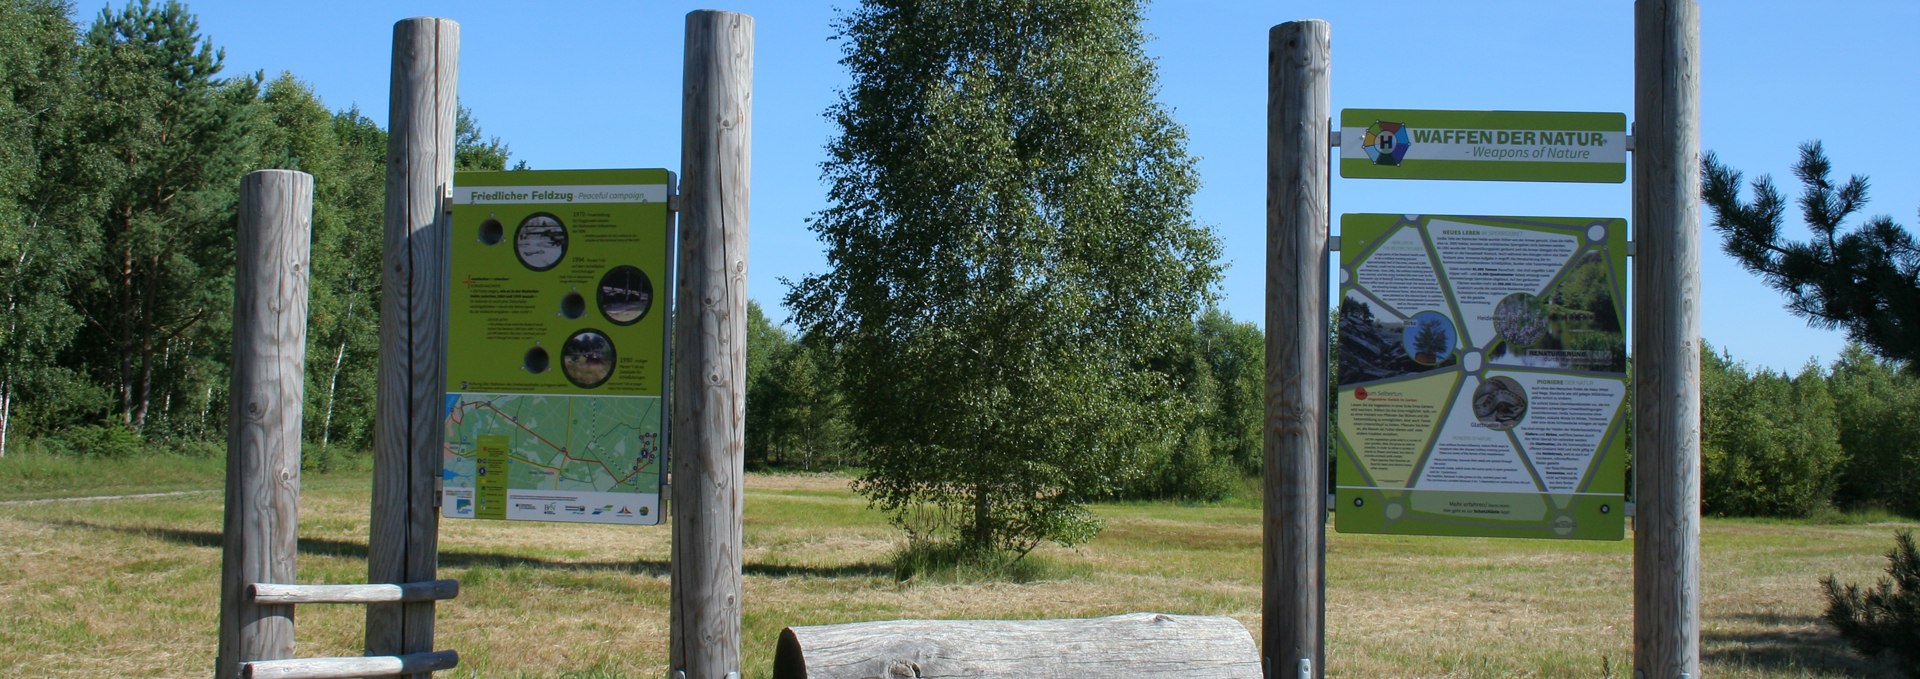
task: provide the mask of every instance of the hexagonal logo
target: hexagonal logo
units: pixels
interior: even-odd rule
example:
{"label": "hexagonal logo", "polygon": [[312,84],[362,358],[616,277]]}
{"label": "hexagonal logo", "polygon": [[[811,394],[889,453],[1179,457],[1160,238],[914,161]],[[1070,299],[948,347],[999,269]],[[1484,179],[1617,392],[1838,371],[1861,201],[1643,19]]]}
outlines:
{"label": "hexagonal logo", "polygon": [[1375,165],[1397,166],[1401,163],[1411,145],[1408,133],[1404,125],[1398,122],[1376,121],[1367,128],[1363,141],[1366,152]]}

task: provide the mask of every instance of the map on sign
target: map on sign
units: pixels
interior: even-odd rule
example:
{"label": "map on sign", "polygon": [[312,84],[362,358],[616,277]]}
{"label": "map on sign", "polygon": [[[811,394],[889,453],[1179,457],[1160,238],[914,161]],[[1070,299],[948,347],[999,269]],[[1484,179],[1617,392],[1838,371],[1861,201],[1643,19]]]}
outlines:
{"label": "map on sign", "polygon": [[473,487],[474,497],[454,497],[454,514],[484,518],[579,520],[620,523],[654,523],[658,503],[635,501],[638,495],[656,492],[662,461],[659,398],[579,398],[559,396],[498,394],[455,394],[448,397],[445,476],[448,485]]}
{"label": "map on sign", "polygon": [[669,198],[674,178],[665,169],[480,172],[456,173],[449,265],[443,512],[448,517],[634,524],[660,524],[667,354],[666,287],[671,279]]}
{"label": "map on sign", "polygon": [[1619,219],[1356,214],[1342,216],[1337,412],[1337,528],[1343,532],[1621,540],[1626,463],[1624,301],[1626,223]]}

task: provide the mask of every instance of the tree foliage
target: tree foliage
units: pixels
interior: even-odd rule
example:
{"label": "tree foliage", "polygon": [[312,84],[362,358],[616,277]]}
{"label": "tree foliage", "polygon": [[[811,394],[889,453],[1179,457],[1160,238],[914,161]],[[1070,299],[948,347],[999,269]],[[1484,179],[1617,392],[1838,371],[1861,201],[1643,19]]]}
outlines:
{"label": "tree foliage", "polygon": [[828,113],[839,129],[823,165],[829,200],[811,226],[826,245],[831,270],[796,284],[787,300],[804,329],[838,350],[846,381],[849,416],[868,471],[855,486],[914,536],[956,541],[970,548],[1025,552],[1045,539],[1069,545],[1089,539],[1099,526],[1082,504],[1127,482],[1139,451],[1178,435],[1161,424],[1190,417],[1170,377],[1150,364],[1171,352],[1217,279],[1217,243],[1191,219],[1189,199],[1198,183],[1182,130],[1155,101],[1155,69],[1142,50],[1141,7],[1136,0],[1078,0],[1042,3],[1007,0],[873,0],[842,14],[838,30],[852,82]]}
{"label": "tree foliage", "polygon": [[1702,511],[1719,515],[1809,516],[1830,506],[1846,456],[1839,443],[1834,402],[1820,367],[1810,363],[1795,377],[1763,370],[1754,372],[1727,357],[1702,351],[1703,420],[1702,425]]}
{"label": "tree foliage", "polygon": [[247,118],[259,88],[256,77],[220,78],[224,54],[198,33],[198,22],[183,6],[170,0],[158,7],[141,0],[119,11],[104,9],[85,35],[80,67],[82,86],[104,103],[89,108],[80,125],[115,160],[106,188],[108,204],[100,225],[100,245],[79,305],[89,330],[80,339],[97,355],[111,358],[94,365],[94,379],[111,387],[115,417],[132,429],[145,428],[157,394],[177,426],[203,432],[215,424],[208,413],[217,409],[209,396],[223,390],[225,380],[214,347],[226,346],[226,314],[231,307],[235,191],[247,165]]}
{"label": "tree foliage", "polygon": [[1920,518],[1920,464],[1920,376],[1899,370],[1896,363],[1876,358],[1858,344],[1848,346],[1833,366],[1829,380],[1834,399],[1839,443],[1847,456],[1835,495],[1835,503],[1843,507],[1878,507]]}
{"label": "tree foliage", "polygon": [[1713,227],[1723,235],[1723,249],[1786,296],[1788,309],[1818,326],[1843,329],[1850,338],[1880,356],[1904,361],[1909,367],[1920,366],[1920,249],[1912,235],[1886,215],[1871,217],[1849,228],[1844,222],[1867,205],[1869,184],[1867,177],[1854,175],[1841,185],[1832,180],[1832,166],[1818,141],[1800,146],[1800,157],[1793,170],[1804,188],[1797,202],[1812,237],[1804,242],[1787,239],[1781,232],[1786,201],[1766,174],[1752,181],[1753,201],[1740,199],[1741,172],[1722,165],[1711,152],[1703,160],[1703,197],[1714,213]]}
{"label": "tree foliage", "polygon": [[[198,33],[197,20],[179,3],[139,1],[100,12],[90,26],[75,26],[68,3],[57,0],[0,0],[0,303],[8,311],[0,327],[0,455],[10,435],[43,436],[65,431],[76,449],[127,438],[97,435],[102,425],[128,430],[149,441],[217,438],[225,432],[236,195],[241,175],[257,168],[305,170],[315,178],[306,432],[317,443],[371,444],[387,133],[356,109],[331,113],[309,87],[287,73],[262,86],[258,75],[223,77],[221,51]],[[508,146],[482,133],[470,110],[460,110],[455,151],[463,169],[503,169]]]}
{"label": "tree foliage", "polygon": [[1896,532],[1896,547],[1888,553],[1887,577],[1864,589],[1854,584],[1840,585],[1832,575],[1819,580],[1829,603],[1823,616],[1857,652],[1870,657],[1885,653],[1911,678],[1920,679],[1920,551],[1917,552],[1912,530]]}

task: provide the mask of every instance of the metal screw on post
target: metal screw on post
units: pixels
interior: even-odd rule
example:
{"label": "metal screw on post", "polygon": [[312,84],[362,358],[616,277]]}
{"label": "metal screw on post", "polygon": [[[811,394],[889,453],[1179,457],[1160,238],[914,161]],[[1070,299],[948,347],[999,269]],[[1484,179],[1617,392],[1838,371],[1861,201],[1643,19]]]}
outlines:
{"label": "metal screw on post", "polygon": [[1299,679],[1311,679],[1313,676],[1311,659],[1303,658],[1298,661],[1297,675]]}

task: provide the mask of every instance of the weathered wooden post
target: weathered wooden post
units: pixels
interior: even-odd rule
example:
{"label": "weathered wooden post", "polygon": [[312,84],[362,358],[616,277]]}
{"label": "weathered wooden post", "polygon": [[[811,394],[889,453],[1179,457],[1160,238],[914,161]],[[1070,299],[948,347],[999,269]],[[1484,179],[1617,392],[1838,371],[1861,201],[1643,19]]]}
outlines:
{"label": "weathered wooden post", "polygon": [[670,635],[670,668],[689,679],[721,679],[738,672],[742,621],[741,607],[747,242],[750,168],[753,17],[739,13],[701,10],[687,15],[683,105],[682,188],[679,200],[679,246],[675,303],[671,430],[673,512]]}
{"label": "weathered wooden post", "polygon": [[1323,673],[1327,375],[1327,288],[1329,241],[1330,30],[1326,21],[1308,20],[1282,23],[1270,30],[1266,217],[1268,232],[1264,494],[1262,651],[1268,677],[1318,677]]}
{"label": "weathered wooden post", "polygon": [[1635,7],[1635,90],[1632,222],[1636,231],[1632,294],[1636,321],[1633,327],[1636,513],[1634,527],[1634,665],[1638,679],[1699,678],[1700,534],[1700,350],[1699,217],[1700,187],[1698,6],[1695,0],[1639,0]]}
{"label": "weathered wooden post", "polygon": [[[370,530],[369,583],[423,582],[436,580],[438,519],[435,484],[442,466],[448,230],[442,199],[452,180],[459,28],[454,21],[437,18],[410,18],[396,23],[394,30],[387,166],[380,363],[378,375],[374,483]],[[383,656],[430,652],[433,638],[434,602],[371,604],[367,612],[366,654]]]}
{"label": "weathered wooden post", "polygon": [[295,576],[302,412],[303,408],[313,180],[306,172],[261,169],[242,179],[237,239],[231,387],[218,650],[215,675],[223,679],[240,678],[243,661],[288,658],[293,651],[293,606],[254,603],[247,590],[255,582],[292,582]]}

